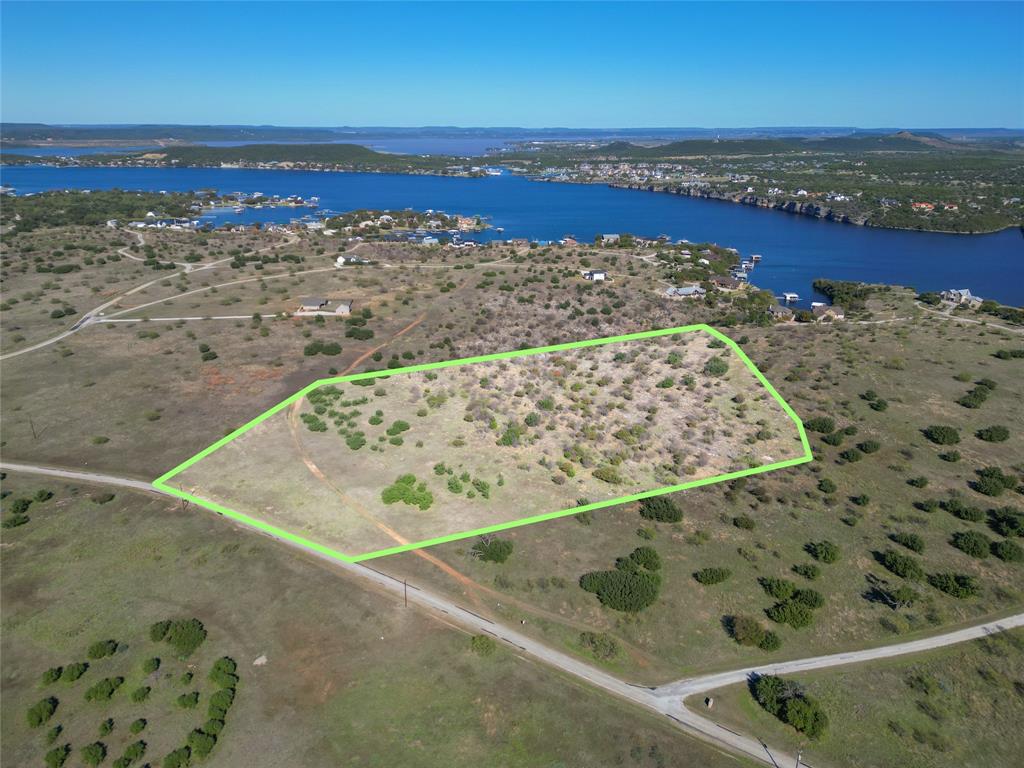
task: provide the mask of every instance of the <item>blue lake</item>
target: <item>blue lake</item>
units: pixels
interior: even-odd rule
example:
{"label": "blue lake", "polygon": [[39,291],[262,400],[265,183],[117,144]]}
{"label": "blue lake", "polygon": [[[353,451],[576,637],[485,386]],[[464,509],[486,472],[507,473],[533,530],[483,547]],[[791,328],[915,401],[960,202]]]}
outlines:
{"label": "blue lake", "polygon": [[[796,291],[806,305],[812,296],[811,282],[817,277],[908,285],[924,291],[967,287],[980,296],[1016,306],[1024,305],[1024,238],[1019,227],[988,235],[957,235],[875,229],[835,223],[735,204],[599,186],[537,182],[507,174],[498,177],[474,178],[262,170],[185,168],[60,168],[37,166],[13,166],[0,169],[2,183],[14,187],[18,194],[55,189],[128,189],[181,191],[209,189],[320,197],[321,208],[342,211],[357,208],[416,208],[485,216],[504,233],[489,230],[481,239],[519,237],[553,241],[570,234],[588,242],[598,233],[628,232],[648,236],[667,235],[696,242],[708,241],[739,249],[744,256],[759,252],[764,258],[752,275],[752,283],[775,292]],[[222,220],[287,222],[309,210],[264,208],[223,215]]]}

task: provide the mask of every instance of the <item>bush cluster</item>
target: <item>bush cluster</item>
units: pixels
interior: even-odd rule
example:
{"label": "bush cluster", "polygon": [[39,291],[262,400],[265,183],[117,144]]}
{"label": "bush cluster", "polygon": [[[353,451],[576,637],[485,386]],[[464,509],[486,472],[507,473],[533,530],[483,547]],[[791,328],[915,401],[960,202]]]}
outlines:
{"label": "bush cluster", "polygon": [[614,570],[596,571],[584,574],[580,579],[580,586],[585,590],[595,594],[602,604],[612,609],[626,612],[635,613],[653,604],[657,599],[661,587],[660,558],[652,547],[638,547],[630,556],[619,558],[616,562]]}
{"label": "bush cluster", "polygon": [[762,675],[757,678],[753,684],[753,695],[757,702],[767,711],[812,739],[819,739],[827,729],[828,719],[818,702],[805,694],[802,688],[794,682],[785,680],[776,676]]}

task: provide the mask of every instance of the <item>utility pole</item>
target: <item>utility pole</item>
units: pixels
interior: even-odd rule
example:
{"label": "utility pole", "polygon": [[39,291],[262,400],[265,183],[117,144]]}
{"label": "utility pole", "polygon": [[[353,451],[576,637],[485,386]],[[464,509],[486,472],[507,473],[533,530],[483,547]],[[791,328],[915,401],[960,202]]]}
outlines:
{"label": "utility pole", "polygon": [[408,608],[408,590],[407,579],[403,579],[404,593],[404,606]]}
{"label": "utility pole", "polygon": [[800,768],[801,766],[802,754],[802,748],[799,748],[797,754],[796,759],[796,763],[795,768]]}
{"label": "utility pole", "polygon": [[31,416],[28,417],[29,420],[30,428],[32,432],[34,441],[36,438],[37,440],[37,434],[35,429],[33,420]]}

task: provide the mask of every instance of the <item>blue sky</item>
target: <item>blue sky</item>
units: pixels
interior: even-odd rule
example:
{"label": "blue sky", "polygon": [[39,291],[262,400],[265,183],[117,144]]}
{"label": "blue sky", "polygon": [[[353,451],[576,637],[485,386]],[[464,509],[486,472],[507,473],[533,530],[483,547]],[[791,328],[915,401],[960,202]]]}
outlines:
{"label": "blue sky", "polygon": [[865,127],[1024,127],[1024,3],[849,3],[533,4],[125,3],[0,2],[0,108],[4,121],[82,123],[146,122],[305,125],[428,125],[566,127],[849,125]]}

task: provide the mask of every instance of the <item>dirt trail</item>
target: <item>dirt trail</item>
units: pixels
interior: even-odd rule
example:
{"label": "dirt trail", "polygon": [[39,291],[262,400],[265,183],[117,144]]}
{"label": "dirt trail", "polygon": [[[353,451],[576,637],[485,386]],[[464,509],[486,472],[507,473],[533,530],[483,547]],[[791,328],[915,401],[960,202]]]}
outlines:
{"label": "dirt trail", "polygon": [[[429,563],[451,578],[462,587],[466,596],[477,607],[483,606],[481,595],[509,607],[514,607],[522,613],[539,617],[582,631],[592,630],[589,625],[558,613],[532,605],[480,583],[438,557],[423,550],[412,550],[411,553]],[[374,516],[371,512],[329,480],[305,449],[300,439],[299,418],[302,403],[299,399],[288,410],[288,426],[296,451],[311,474],[365,519],[370,522],[400,545],[408,544],[409,540]],[[347,375],[375,353],[421,324],[427,315],[423,313],[391,336],[387,340],[363,353],[338,374]],[[645,667],[655,662],[651,655],[631,644],[620,641],[624,648],[637,663]]]}
{"label": "dirt trail", "polygon": [[[288,410],[288,425],[295,449],[310,473],[362,517],[370,522],[400,545],[411,543],[404,536],[372,515],[370,511],[330,481],[304,448],[301,441],[298,426],[302,401],[300,398]],[[467,597],[477,606],[482,605],[476,588],[480,586],[474,581],[443,561],[422,550],[415,550],[414,554],[422,558],[455,580],[464,587]],[[390,336],[387,340],[363,353],[342,371],[340,375],[347,375],[375,353],[418,326],[427,317],[425,312]]]}

